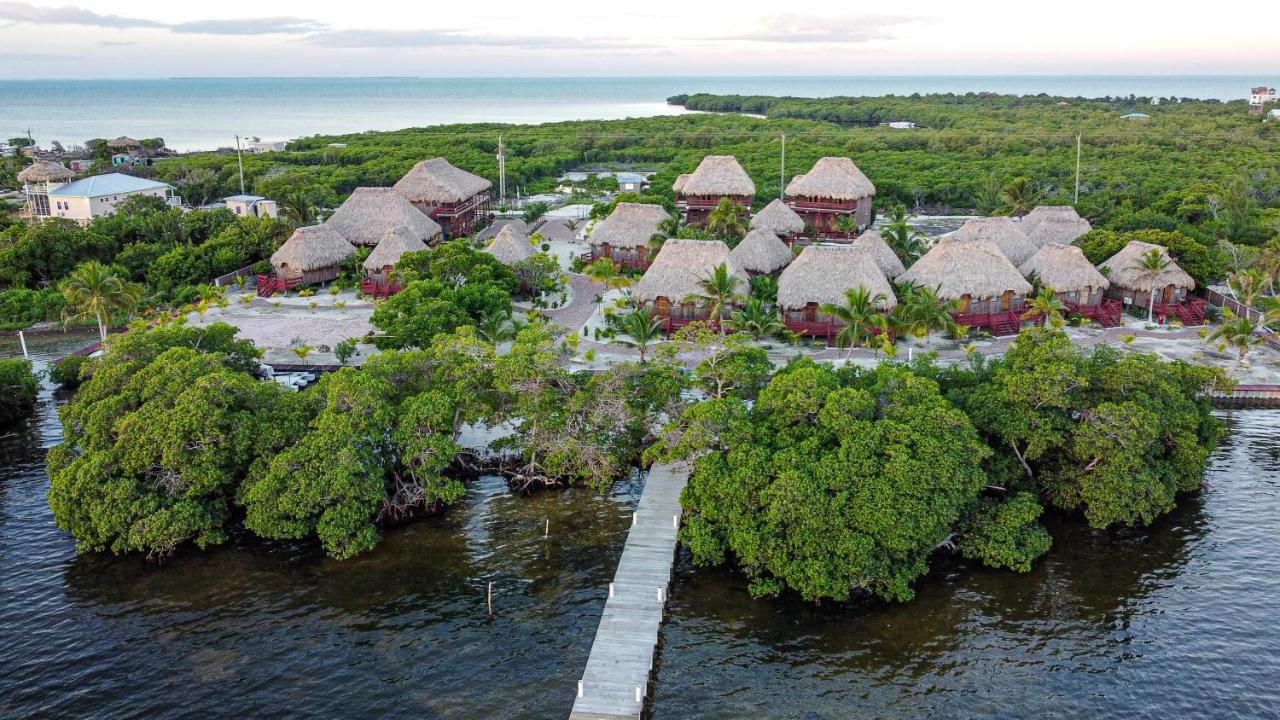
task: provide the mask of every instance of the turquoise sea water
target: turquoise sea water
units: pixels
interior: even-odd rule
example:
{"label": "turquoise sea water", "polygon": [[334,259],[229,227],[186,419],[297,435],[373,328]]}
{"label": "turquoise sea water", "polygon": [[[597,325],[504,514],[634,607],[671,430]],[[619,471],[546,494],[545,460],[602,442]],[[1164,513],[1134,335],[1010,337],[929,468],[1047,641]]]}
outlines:
{"label": "turquoise sea water", "polygon": [[664,103],[670,95],[696,92],[807,96],[868,95],[980,91],[1089,97],[1137,95],[1233,99],[1246,98],[1250,87],[1260,83],[1275,84],[1274,78],[1242,76],[889,76],[885,77],[729,77],[442,79],[422,78],[311,78],[0,81],[0,139],[25,134],[28,128],[41,144],[57,140],[68,146],[95,137],[163,137],[175,150],[208,149],[233,145],[235,134],[279,141],[307,135],[354,132],[462,122],[536,123],[577,119],[611,119],[683,112]]}

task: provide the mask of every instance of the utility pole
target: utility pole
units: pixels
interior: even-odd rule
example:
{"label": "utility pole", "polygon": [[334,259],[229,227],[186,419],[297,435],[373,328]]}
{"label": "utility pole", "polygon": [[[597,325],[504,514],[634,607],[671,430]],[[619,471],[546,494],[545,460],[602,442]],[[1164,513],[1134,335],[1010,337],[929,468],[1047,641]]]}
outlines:
{"label": "utility pole", "polygon": [[779,199],[783,199],[785,191],[785,163],[786,137],[785,133],[781,133],[781,151],[780,176]]}
{"label": "utility pole", "polygon": [[1080,177],[1081,155],[1081,134],[1077,133],[1077,138],[1075,180],[1075,185],[1073,205],[1078,203],[1079,197]]}
{"label": "utility pole", "polygon": [[241,144],[241,137],[237,134],[235,137],[238,162],[240,194],[245,194],[245,189],[243,163]]}
{"label": "utility pole", "polygon": [[499,184],[500,204],[505,205],[505,196],[506,192],[505,179],[505,158],[503,141],[500,133],[498,139],[498,152],[497,156],[500,179]]}

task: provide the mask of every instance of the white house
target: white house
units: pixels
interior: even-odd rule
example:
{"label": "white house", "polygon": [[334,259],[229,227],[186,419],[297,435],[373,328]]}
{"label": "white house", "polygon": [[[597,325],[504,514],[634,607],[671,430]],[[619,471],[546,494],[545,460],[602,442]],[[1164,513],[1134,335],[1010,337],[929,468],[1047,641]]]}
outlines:
{"label": "white house", "polygon": [[228,197],[224,199],[225,207],[237,216],[258,217],[278,217],[278,207],[276,201],[259,196],[242,194]]}
{"label": "white house", "polygon": [[1250,105],[1257,108],[1269,103],[1274,103],[1277,99],[1277,93],[1276,88],[1269,88],[1265,86],[1259,86],[1251,89],[1250,98]]}
{"label": "white house", "polygon": [[287,145],[287,141],[249,141],[244,144],[244,152],[253,154],[271,152],[280,152],[285,150]]}
{"label": "white house", "polygon": [[646,178],[642,175],[633,173],[617,173],[616,176],[620,192],[639,193],[642,191],[646,182]]}
{"label": "white house", "polygon": [[181,199],[174,194],[175,186],[160,182],[118,173],[109,173],[64,183],[49,182],[47,193],[47,203],[33,206],[37,209],[32,218],[38,220],[54,217],[70,219],[85,225],[97,217],[113,214],[120,203],[131,197],[141,195],[163,198],[167,204],[177,207],[181,206]]}

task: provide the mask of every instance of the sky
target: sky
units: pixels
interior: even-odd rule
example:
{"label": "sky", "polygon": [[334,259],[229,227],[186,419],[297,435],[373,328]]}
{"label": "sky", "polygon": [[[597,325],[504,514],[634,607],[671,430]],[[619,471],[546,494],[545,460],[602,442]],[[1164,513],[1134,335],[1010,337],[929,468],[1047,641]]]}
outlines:
{"label": "sky", "polygon": [[1219,0],[1211,5],[1082,0],[1070,3],[933,0],[875,4],[842,0],[811,0],[801,5],[753,0],[650,0],[628,3],[577,0],[456,2],[367,0],[342,3],[287,0],[154,1],[146,0],[84,0],[75,4],[0,1],[0,79],[307,76],[511,77],[773,75],[1239,74],[1274,71],[1280,64],[1280,14],[1268,0]]}

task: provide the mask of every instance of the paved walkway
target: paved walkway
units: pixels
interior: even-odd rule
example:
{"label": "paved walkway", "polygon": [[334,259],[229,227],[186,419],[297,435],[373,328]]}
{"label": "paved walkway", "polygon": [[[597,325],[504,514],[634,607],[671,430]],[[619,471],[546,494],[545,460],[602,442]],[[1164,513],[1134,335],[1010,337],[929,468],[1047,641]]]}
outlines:
{"label": "paved walkway", "polygon": [[600,720],[641,717],[646,701],[675,550],[681,511],[679,497],[688,480],[688,468],[678,464],[655,465],[650,469],[614,580],[607,589],[609,593],[569,720]]}
{"label": "paved walkway", "polygon": [[583,275],[575,273],[566,273],[572,292],[572,297],[568,305],[552,310],[545,311],[545,315],[553,321],[572,332],[580,332],[581,328],[592,314],[595,308],[595,297],[604,293],[606,289],[602,283],[596,282]]}

